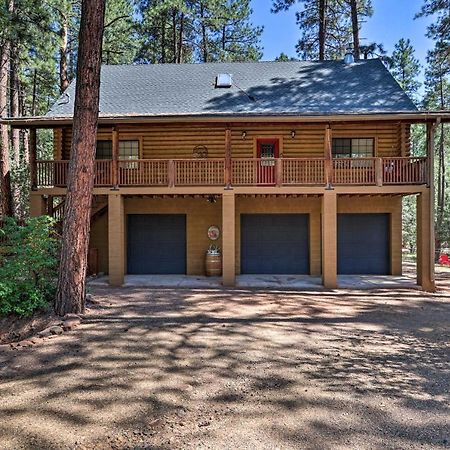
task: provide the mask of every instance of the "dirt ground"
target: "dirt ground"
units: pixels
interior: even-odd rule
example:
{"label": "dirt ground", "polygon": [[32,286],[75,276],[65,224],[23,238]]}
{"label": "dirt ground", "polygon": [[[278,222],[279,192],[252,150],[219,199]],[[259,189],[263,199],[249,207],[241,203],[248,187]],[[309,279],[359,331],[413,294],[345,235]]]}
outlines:
{"label": "dirt ground", "polygon": [[398,449],[450,449],[450,272],[439,275],[440,291],[432,295],[413,290],[344,291],[304,292],[225,290],[127,290],[97,288],[92,292],[101,305],[89,313],[80,327],[63,335],[50,338],[31,348],[0,350],[0,449]]}

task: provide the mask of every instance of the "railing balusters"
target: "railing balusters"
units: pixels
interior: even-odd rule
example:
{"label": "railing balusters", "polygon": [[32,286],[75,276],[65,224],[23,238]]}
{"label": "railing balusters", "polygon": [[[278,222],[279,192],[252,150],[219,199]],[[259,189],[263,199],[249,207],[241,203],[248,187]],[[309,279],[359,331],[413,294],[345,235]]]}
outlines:
{"label": "railing balusters", "polygon": [[[156,160],[118,160],[118,181],[120,186],[225,186],[225,159],[192,159]],[[341,158],[332,160],[332,182],[337,185],[377,185],[402,184],[426,184],[428,180],[428,159],[424,157],[396,157],[382,158]],[[231,183],[237,186],[264,186],[325,185],[325,158],[285,158],[281,159],[237,158],[231,160]],[[38,187],[65,187],[67,183],[69,161],[36,161],[36,174]],[[112,160],[95,160],[95,187],[112,186],[113,180]]]}

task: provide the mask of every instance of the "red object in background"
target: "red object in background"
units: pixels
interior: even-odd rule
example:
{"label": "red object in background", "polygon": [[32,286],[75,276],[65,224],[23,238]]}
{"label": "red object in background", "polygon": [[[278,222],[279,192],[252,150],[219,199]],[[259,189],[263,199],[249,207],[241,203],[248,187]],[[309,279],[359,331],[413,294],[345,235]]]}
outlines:
{"label": "red object in background", "polygon": [[441,254],[439,258],[439,264],[446,265],[450,266],[450,260],[448,255],[446,254]]}

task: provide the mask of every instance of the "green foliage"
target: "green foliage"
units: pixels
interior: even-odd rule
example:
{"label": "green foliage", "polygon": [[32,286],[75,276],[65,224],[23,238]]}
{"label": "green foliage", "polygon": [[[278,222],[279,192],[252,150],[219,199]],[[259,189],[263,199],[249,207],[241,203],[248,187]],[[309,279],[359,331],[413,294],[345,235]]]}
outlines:
{"label": "green foliage", "polygon": [[431,25],[429,25],[426,36],[438,42],[441,47],[445,50],[448,59],[450,50],[450,0],[424,0],[424,4],[417,17],[428,16],[433,16],[433,21]]}
{"label": "green foliage", "polygon": [[420,69],[420,64],[418,60],[414,55],[414,48],[412,47],[410,39],[406,39],[401,38],[396,44],[390,60],[389,68],[390,68],[392,74],[399,84],[413,101],[417,102],[417,93],[421,83],[418,80]]}
{"label": "green foliage", "polygon": [[249,21],[252,11],[250,7],[250,0],[138,0],[138,18],[137,31],[141,41],[140,49],[136,61],[142,63],[177,63],[235,61],[242,61],[259,60],[262,55],[260,45],[260,37],[263,31],[262,27],[256,27]]}
{"label": "green foliage", "polygon": [[[303,60],[318,59],[319,55],[319,37],[320,9],[318,0],[272,0],[272,12],[276,13],[290,9],[293,5],[300,4],[296,14],[296,18],[301,34],[301,36],[296,47],[297,53]],[[340,59],[344,57],[346,49],[349,43],[353,41],[350,3],[348,0],[328,0],[325,4],[325,59]],[[373,12],[372,4],[371,0],[359,0],[358,5],[358,9],[359,23],[363,18],[372,16]]]}
{"label": "green foliage", "polygon": [[6,244],[1,248],[0,259],[0,315],[16,314],[20,316],[28,316],[38,309],[46,308],[54,297],[56,289],[56,283],[58,255],[58,241],[53,235],[54,220],[44,216],[30,219],[23,225],[18,225],[12,218],[7,218],[1,232],[6,239]]}
{"label": "green foliage", "polygon": [[289,57],[286,53],[282,52],[281,51],[280,55],[275,58],[275,61],[279,62],[296,61],[297,59],[293,57]]}
{"label": "green foliage", "polygon": [[102,62],[106,64],[130,64],[135,60],[138,48],[138,39],[135,32],[136,25],[133,16],[133,7],[129,0],[109,0],[106,4],[104,32],[102,54]]}

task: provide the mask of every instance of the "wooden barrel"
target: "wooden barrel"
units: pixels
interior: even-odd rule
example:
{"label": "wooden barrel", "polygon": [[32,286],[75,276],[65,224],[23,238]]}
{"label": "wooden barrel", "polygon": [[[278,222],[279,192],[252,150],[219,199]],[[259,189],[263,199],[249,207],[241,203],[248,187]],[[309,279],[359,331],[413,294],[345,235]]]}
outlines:
{"label": "wooden barrel", "polygon": [[206,271],[206,275],[209,276],[220,276],[222,273],[222,260],[221,255],[216,255],[206,254],[206,265],[205,263]]}

